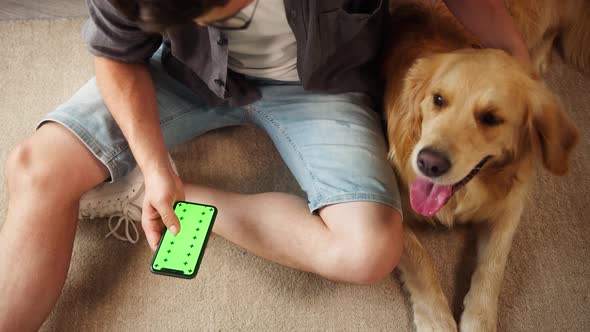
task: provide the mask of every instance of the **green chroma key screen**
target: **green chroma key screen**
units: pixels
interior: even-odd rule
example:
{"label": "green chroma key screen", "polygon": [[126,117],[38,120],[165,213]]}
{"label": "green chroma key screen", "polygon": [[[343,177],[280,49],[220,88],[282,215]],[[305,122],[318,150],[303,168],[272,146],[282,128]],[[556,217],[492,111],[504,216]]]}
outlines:
{"label": "green chroma key screen", "polygon": [[194,278],[199,268],[210,233],[218,210],[212,206],[188,202],[180,201],[175,203],[174,210],[180,222],[180,231],[175,235],[166,230],[161,240],[151,265],[150,269],[153,273],[185,278]]}

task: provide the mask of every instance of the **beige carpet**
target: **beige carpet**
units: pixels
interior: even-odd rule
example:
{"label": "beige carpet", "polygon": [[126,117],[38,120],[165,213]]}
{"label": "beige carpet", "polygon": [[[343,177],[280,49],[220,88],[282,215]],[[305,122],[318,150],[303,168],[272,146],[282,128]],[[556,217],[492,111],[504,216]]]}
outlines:
{"label": "beige carpet", "polygon": [[[315,276],[285,268],[258,258],[217,237],[212,238],[198,278],[188,281],[156,276],[148,271],[151,254],[144,239],[136,246],[103,237],[108,230],[105,222],[82,222],[78,229],[70,271],[62,296],[43,329],[49,331],[132,331],[136,330],[215,331],[241,330],[258,331],[405,331],[413,329],[410,305],[395,276],[376,285],[359,287],[329,282]],[[499,331],[590,331],[590,182],[588,175],[590,168],[590,80],[561,64],[555,64],[549,79],[552,87],[562,95],[565,103],[582,130],[582,139],[569,176],[559,179],[541,172],[509,259],[499,305]],[[0,22],[0,110],[3,120],[0,124],[0,212],[2,221],[6,211],[4,164],[8,152],[15,143],[30,134],[34,125],[41,117],[67,98],[92,75],[92,63],[79,38],[80,19],[70,20]],[[298,192],[297,187],[266,136],[253,128],[235,128],[213,132],[173,151],[183,178],[237,191],[254,192],[274,190]],[[465,232],[438,231],[424,233],[422,237],[439,268],[445,291],[457,312],[467,289],[474,245]],[[10,268],[2,267],[1,273],[10,273]]]}

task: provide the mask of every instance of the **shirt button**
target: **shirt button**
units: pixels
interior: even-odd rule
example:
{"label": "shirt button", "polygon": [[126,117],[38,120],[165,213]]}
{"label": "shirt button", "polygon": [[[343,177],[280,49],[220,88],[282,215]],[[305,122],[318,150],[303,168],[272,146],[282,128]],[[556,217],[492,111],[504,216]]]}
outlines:
{"label": "shirt button", "polygon": [[224,46],[228,44],[228,39],[226,38],[221,38],[217,40],[217,45],[222,46]]}
{"label": "shirt button", "polygon": [[219,79],[215,79],[214,82],[216,85],[221,86],[225,86],[225,82],[223,80]]}

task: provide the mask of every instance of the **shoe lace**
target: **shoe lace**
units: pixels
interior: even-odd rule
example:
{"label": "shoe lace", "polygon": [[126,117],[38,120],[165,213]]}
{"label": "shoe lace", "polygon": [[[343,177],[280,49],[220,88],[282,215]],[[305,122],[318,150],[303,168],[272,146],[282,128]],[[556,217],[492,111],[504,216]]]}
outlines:
{"label": "shoe lace", "polygon": [[[134,244],[138,242],[139,238],[139,232],[135,223],[132,219],[125,215],[116,216],[116,215],[109,217],[108,222],[108,226],[110,231],[105,237],[112,235],[116,238],[123,241],[127,241]],[[123,236],[117,233],[117,232],[121,225],[125,225],[125,235]],[[117,223],[114,227],[112,222],[116,220]],[[129,229],[132,229],[134,235],[132,236]]]}
{"label": "shoe lace", "polygon": [[[109,216],[108,221],[108,226],[110,231],[105,237],[113,236],[118,239],[123,241],[127,241],[134,244],[139,241],[139,232],[135,223],[141,220],[132,216],[137,216],[141,217],[142,212],[140,207],[132,203],[143,192],[144,184],[142,184],[140,188],[136,192],[134,196],[115,201],[109,201],[105,204],[98,204],[94,206],[87,206],[84,212],[84,216],[91,219]],[[119,229],[124,225],[124,235],[120,234]]]}

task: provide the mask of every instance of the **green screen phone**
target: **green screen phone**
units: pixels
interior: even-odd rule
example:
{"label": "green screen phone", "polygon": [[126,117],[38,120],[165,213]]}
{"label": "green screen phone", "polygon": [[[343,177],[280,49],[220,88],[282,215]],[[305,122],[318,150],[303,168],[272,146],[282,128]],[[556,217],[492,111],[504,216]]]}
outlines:
{"label": "green screen phone", "polygon": [[213,206],[183,201],[179,201],[174,204],[174,210],[180,222],[180,230],[175,236],[166,229],[161,239],[151,264],[150,269],[153,273],[190,279],[195,277],[201,263],[206,245],[212,229],[215,218],[217,214],[217,209]]}

